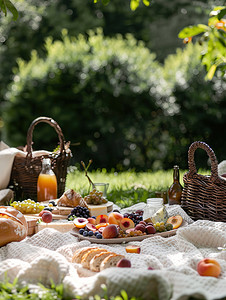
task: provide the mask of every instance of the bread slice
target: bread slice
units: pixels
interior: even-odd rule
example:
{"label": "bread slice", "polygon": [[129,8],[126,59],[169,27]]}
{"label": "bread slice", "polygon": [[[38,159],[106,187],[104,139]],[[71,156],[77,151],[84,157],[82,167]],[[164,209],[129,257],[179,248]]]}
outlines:
{"label": "bread slice", "polygon": [[90,267],[90,262],[93,257],[97,254],[105,252],[107,252],[107,250],[102,248],[95,248],[97,249],[92,249],[84,254],[82,257],[81,263],[83,267],[84,268],[89,269]]}
{"label": "bread slice", "polygon": [[125,257],[122,255],[116,254],[112,254],[108,256],[101,262],[100,267],[100,271],[104,270],[104,269],[112,267],[116,267],[117,264],[119,260],[120,260]]}
{"label": "bread slice", "polygon": [[114,253],[113,252],[105,251],[107,252],[102,252],[98,254],[97,254],[91,259],[90,264],[90,270],[94,272],[99,272],[100,270],[100,265],[103,260],[110,255]]}
{"label": "bread slice", "polygon": [[76,250],[73,255],[72,260],[73,263],[79,263],[80,265],[83,256],[84,254],[92,249],[96,249],[98,247],[84,247],[86,248],[81,248]]}

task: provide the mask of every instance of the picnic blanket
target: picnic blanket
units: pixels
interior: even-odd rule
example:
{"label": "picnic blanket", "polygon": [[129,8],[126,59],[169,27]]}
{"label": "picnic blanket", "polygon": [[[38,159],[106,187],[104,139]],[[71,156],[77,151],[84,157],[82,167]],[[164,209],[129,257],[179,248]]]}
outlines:
{"label": "picnic blanket", "polygon": [[[47,228],[21,242],[8,244],[0,249],[0,281],[4,280],[6,271],[10,281],[17,277],[19,282],[33,284],[41,283],[47,286],[53,280],[56,284],[63,283],[65,288],[65,295],[74,298],[76,294],[87,300],[92,295],[103,294],[101,284],[106,284],[109,295],[119,295],[121,290],[126,290],[129,296],[138,296],[145,300],[156,299],[183,299],[187,299],[191,296],[197,299],[220,299],[226,296],[226,251],[219,250],[226,242],[226,223],[214,222],[201,220],[194,222],[187,216],[180,206],[175,205],[167,208],[169,215],[180,214],[189,225],[177,229],[177,235],[167,238],[158,236],[147,238],[140,242],[133,242],[141,247],[141,254],[126,253],[124,244],[116,244],[112,245],[98,244],[99,246],[124,255],[131,261],[132,265],[131,269],[125,268],[109,268],[90,277],[79,277],[75,264],[71,263],[72,255],[76,249],[90,245],[90,241],[78,241],[77,237],[73,236],[68,232],[63,234],[55,230]],[[221,264],[222,272],[219,278],[199,276],[196,269],[197,263],[204,257],[213,257]],[[155,270],[147,270],[149,266]]]}

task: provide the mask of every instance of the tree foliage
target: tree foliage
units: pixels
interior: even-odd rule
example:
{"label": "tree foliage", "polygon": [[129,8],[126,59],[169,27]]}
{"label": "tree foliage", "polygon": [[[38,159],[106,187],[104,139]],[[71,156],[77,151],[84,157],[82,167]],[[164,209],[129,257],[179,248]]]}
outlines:
{"label": "tree foliage", "polygon": [[207,73],[206,78],[211,81],[217,69],[222,71],[222,76],[226,75],[225,74],[226,66],[226,19],[222,19],[226,14],[226,6],[218,6],[213,9],[210,13],[210,17],[208,23],[208,25],[202,24],[195,25],[184,28],[179,34],[179,38],[186,39],[202,34],[198,41],[202,46],[203,44],[201,58],[202,62],[206,67]]}

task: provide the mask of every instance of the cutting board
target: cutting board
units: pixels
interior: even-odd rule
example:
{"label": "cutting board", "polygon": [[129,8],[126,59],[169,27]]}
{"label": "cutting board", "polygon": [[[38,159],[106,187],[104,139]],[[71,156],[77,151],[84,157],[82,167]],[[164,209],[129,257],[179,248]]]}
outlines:
{"label": "cutting board", "polygon": [[[38,214],[26,214],[24,215],[27,221],[28,227],[28,236],[31,236],[37,232],[37,222],[40,218]],[[67,217],[67,215],[57,215],[59,214],[55,215],[53,213],[53,220],[57,220],[66,219]]]}
{"label": "cutting board", "polygon": [[[52,214],[57,215],[66,215],[66,216],[70,214],[72,209],[74,208],[72,207],[67,207],[59,206],[55,206],[57,207],[53,207]],[[108,201],[106,204],[96,205],[88,205],[88,209],[92,209],[91,208],[99,206],[100,207],[106,207],[107,209],[107,213],[111,212],[113,208],[113,202]]]}
{"label": "cutting board", "polygon": [[37,222],[40,217],[36,216],[37,217],[30,215],[24,215],[27,222],[28,228],[28,234],[26,235],[30,236],[34,234],[36,230],[37,224]]}

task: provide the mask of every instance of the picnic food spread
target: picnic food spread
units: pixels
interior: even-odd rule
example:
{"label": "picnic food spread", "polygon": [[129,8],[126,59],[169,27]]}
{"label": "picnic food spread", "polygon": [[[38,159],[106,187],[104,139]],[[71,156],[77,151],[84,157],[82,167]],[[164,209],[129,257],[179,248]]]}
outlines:
{"label": "picnic food spread", "polygon": [[[121,213],[119,209],[112,210],[107,213],[105,206],[104,214],[92,215],[93,209],[87,204],[86,199],[72,189],[68,189],[58,200],[51,200],[47,202],[36,203],[32,200],[28,199],[21,202],[15,200],[11,205],[23,213],[27,218],[29,230],[29,236],[46,228],[52,228],[62,232],[70,231],[81,239],[87,239],[93,243],[97,242],[110,243],[120,243],[131,240],[141,240],[157,234],[166,237],[176,234],[175,230],[182,225],[183,220],[181,216],[173,216],[169,217],[165,206],[161,207],[154,215],[146,219],[143,219],[144,210],[140,209],[124,213]],[[102,206],[107,204],[93,204],[96,208],[95,212],[102,212]],[[37,218],[37,222],[36,227],[32,222],[32,230],[30,227],[30,216]],[[101,192],[98,196],[102,197]],[[95,191],[92,195],[96,195]]]}

